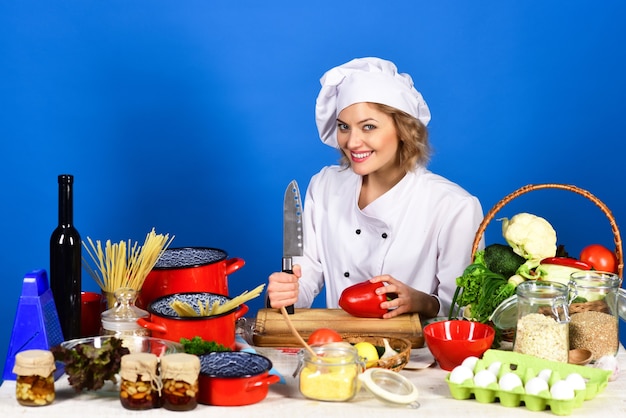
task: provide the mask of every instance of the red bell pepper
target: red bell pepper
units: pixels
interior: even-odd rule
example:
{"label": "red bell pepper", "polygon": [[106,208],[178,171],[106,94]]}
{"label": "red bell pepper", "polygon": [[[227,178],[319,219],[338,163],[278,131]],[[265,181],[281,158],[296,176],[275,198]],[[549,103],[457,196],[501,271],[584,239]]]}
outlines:
{"label": "red bell pepper", "polygon": [[594,268],[590,264],[573,258],[567,257],[549,257],[541,260],[541,264],[551,264],[569,267],[576,268],[582,270],[591,270]]}
{"label": "red bell pepper", "polygon": [[339,305],[343,310],[352,315],[357,317],[376,318],[381,318],[389,310],[380,308],[380,304],[387,300],[387,294],[378,295],[375,291],[377,288],[385,286],[383,282],[372,283],[368,280],[351,286],[345,289],[342,293],[339,300]]}

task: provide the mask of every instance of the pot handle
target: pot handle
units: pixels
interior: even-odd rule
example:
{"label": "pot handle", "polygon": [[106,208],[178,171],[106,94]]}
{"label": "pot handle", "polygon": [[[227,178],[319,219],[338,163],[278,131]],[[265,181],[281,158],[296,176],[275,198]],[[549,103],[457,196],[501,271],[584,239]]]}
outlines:
{"label": "pot handle", "polygon": [[235,320],[236,320],[242,317],[249,311],[249,307],[245,304],[241,304],[234,314]]}
{"label": "pot handle", "polygon": [[246,385],[245,391],[251,391],[263,386],[267,385],[268,386],[272,384],[280,382],[280,376],[275,374],[271,374],[258,379],[253,381],[249,381]]}
{"label": "pot handle", "polygon": [[229,275],[238,270],[245,265],[245,261],[242,259],[237,257],[233,257],[225,261],[225,275]]}
{"label": "pot handle", "polygon": [[139,325],[152,331],[158,331],[156,332],[166,333],[167,329],[164,325],[157,324],[149,321],[144,318],[140,318],[136,321],[138,325]]}

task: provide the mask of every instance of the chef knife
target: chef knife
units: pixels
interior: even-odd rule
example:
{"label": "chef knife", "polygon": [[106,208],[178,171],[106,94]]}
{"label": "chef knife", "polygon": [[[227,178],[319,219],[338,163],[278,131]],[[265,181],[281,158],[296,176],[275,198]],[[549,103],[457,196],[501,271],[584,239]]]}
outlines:
{"label": "chef knife", "polygon": [[[282,271],[288,273],[293,273],[293,263],[292,256],[303,256],[303,238],[302,215],[302,204],[301,197],[297,182],[294,180],[290,182],[285,191],[283,205],[283,246]],[[294,314],[294,305],[286,306],[287,313]]]}

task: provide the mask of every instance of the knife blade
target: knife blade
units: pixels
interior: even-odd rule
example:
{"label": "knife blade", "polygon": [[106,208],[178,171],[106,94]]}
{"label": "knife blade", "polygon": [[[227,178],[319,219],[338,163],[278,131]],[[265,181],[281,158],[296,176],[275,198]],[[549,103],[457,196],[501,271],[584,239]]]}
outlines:
{"label": "knife blade", "polygon": [[[290,182],[285,191],[283,205],[283,245],[282,272],[293,273],[293,263],[292,256],[303,256],[303,237],[302,214],[302,204],[300,192],[296,179]],[[286,306],[287,313],[294,314],[294,305]]]}

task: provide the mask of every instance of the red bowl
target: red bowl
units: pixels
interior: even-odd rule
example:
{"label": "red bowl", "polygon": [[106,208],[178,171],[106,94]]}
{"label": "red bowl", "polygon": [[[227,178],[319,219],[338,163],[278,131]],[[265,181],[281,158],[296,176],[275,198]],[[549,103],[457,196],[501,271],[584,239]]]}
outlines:
{"label": "red bowl", "polygon": [[446,320],[432,323],[425,326],[423,332],[426,344],[441,368],[448,371],[461,364],[466,358],[471,356],[480,357],[493,343],[495,331],[491,326],[482,323],[464,320]]}

